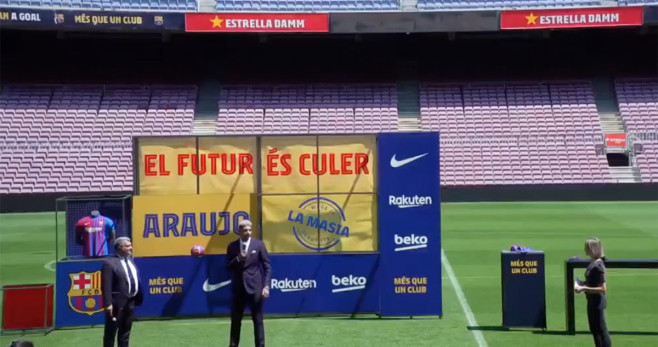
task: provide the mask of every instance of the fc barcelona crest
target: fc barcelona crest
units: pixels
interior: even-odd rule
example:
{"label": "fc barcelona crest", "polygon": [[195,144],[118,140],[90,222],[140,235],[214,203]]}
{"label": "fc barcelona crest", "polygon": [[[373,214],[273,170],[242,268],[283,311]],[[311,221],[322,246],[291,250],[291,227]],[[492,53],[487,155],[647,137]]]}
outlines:
{"label": "fc barcelona crest", "polygon": [[77,313],[92,315],[103,311],[102,292],[101,275],[101,271],[91,272],[69,273],[71,284],[68,294],[68,298],[69,306]]}

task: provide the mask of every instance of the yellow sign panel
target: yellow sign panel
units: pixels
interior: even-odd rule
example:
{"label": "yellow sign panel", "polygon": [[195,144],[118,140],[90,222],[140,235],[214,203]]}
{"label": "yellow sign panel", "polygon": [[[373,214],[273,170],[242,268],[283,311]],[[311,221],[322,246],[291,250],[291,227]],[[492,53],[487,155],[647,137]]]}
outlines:
{"label": "yellow sign panel", "polygon": [[257,184],[256,170],[257,146],[255,137],[233,137],[211,138],[199,137],[199,154],[202,164],[199,179],[199,190],[201,194],[229,193],[233,194],[246,193],[255,193]]}
{"label": "yellow sign panel", "polygon": [[332,194],[330,195],[288,195],[262,196],[262,214],[263,239],[269,251],[275,253],[365,251],[377,251],[376,231],[377,227],[376,195],[370,194]]}
{"label": "yellow sign panel", "polygon": [[310,194],[366,192],[371,193],[375,191],[375,181],[374,177],[376,140],[374,136],[289,136],[287,137],[263,137],[261,141],[262,189],[262,194]]}
{"label": "yellow sign panel", "polygon": [[293,193],[302,194],[309,193],[313,194],[317,193],[317,176],[313,174],[311,161],[305,159],[313,154],[317,153],[317,140],[315,136],[297,136],[293,137],[261,137],[262,194]]}
{"label": "yellow sign panel", "polygon": [[133,219],[132,226],[134,249],[134,254],[139,257],[189,255],[193,246],[198,245],[204,246],[207,254],[225,254],[229,243],[238,239],[237,228],[238,223],[246,218],[253,222],[253,236],[259,238],[256,194],[208,194],[204,195],[155,196],[133,196]]}
{"label": "yellow sign panel", "polygon": [[[196,156],[196,137],[182,137],[180,138],[139,138],[139,144],[137,161],[139,172],[139,195],[146,195],[197,194],[197,189],[196,175],[187,174],[193,164],[186,159]],[[187,170],[182,166],[181,162],[188,164]]]}
{"label": "yellow sign panel", "polygon": [[374,172],[376,167],[375,157],[376,140],[374,136],[319,136],[318,141],[318,151],[320,159],[318,163],[319,183],[319,190],[320,194],[333,193],[371,193],[375,192]]}

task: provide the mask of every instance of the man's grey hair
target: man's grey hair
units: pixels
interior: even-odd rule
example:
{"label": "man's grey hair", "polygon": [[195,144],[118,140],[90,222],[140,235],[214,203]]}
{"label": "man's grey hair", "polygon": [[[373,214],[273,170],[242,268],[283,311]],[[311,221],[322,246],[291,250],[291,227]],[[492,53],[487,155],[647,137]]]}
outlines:
{"label": "man's grey hair", "polygon": [[246,226],[252,226],[252,222],[246,219],[244,220],[243,220],[238,224],[238,228],[241,229]]}
{"label": "man's grey hair", "polygon": [[131,239],[128,237],[127,237],[123,236],[125,237],[120,237],[116,239],[115,238],[114,245],[115,249],[117,249],[125,242],[131,242]]}

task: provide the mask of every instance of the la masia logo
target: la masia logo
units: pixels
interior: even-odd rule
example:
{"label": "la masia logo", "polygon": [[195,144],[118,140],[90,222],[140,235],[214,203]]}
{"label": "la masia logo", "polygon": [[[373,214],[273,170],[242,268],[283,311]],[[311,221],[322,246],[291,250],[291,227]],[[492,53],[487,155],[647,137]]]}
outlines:
{"label": "la masia logo", "polygon": [[349,228],[346,224],[347,220],[343,209],[336,203],[328,198],[320,197],[316,197],[307,200],[300,204],[297,210],[289,210],[288,221],[292,223],[292,231],[298,241],[305,247],[314,250],[326,250],[336,246],[344,237],[349,237]]}

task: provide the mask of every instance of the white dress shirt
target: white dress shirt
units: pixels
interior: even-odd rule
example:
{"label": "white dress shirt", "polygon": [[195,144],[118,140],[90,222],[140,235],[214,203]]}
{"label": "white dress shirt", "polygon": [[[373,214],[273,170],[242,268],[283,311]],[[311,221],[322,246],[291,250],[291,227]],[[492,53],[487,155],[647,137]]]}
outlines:
{"label": "white dress shirt", "polygon": [[[126,281],[127,281],[129,297],[133,297],[137,293],[139,284],[137,278],[137,271],[133,263],[126,257],[122,257],[120,261],[121,264],[126,275]],[[126,266],[130,266],[130,268],[135,285],[134,291],[131,285],[130,281],[128,278],[129,274]]]}

